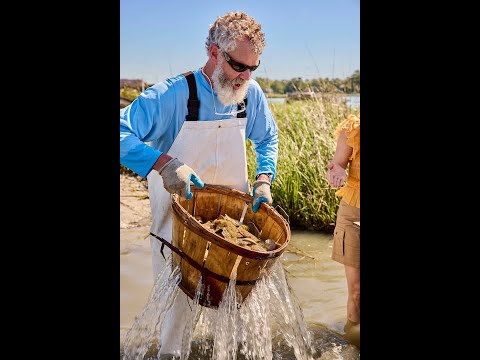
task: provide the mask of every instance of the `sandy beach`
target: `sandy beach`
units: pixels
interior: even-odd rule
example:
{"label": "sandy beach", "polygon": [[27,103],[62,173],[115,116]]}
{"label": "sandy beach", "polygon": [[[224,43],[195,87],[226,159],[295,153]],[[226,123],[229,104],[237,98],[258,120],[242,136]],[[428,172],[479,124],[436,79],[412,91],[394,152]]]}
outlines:
{"label": "sandy beach", "polygon": [[[138,176],[120,174],[120,229],[121,235],[145,229],[146,237],[151,221],[151,213],[148,195],[146,180]],[[129,246],[133,238],[129,236],[122,236],[121,247]]]}
{"label": "sandy beach", "polygon": [[134,319],[141,311],[148,298],[149,293],[153,283],[151,264],[150,242],[148,237],[151,220],[151,213],[146,180],[138,176],[120,174],[120,262],[121,290],[120,294],[121,310],[120,319],[121,323],[120,336],[122,341]]}

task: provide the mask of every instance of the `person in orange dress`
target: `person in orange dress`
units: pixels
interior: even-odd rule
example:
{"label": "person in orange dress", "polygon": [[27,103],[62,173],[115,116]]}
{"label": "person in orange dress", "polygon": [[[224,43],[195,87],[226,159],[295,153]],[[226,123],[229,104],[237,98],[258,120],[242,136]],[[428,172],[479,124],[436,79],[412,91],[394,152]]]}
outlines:
{"label": "person in orange dress", "polygon": [[347,321],[344,329],[346,339],[360,348],[360,229],[359,225],[360,219],[360,117],[352,114],[339,124],[335,132],[337,140],[336,149],[333,158],[327,165],[327,178],[330,185],[338,189],[335,194],[341,198],[337,214],[333,238],[332,260],[344,264],[348,290],[347,309]]}

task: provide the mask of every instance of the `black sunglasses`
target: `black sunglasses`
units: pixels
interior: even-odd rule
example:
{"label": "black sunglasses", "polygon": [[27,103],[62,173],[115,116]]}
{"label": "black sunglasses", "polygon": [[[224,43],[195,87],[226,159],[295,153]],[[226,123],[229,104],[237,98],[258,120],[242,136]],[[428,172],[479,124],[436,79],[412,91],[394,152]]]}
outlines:
{"label": "black sunglasses", "polygon": [[235,61],[225,52],[221,51],[224,57],[227,62],[232,68],[234,71],[239,72],[243,72],[247,70],[254,71],[258,68],[260,64],[260,59],[258,65],[253,66],[249,66]]}

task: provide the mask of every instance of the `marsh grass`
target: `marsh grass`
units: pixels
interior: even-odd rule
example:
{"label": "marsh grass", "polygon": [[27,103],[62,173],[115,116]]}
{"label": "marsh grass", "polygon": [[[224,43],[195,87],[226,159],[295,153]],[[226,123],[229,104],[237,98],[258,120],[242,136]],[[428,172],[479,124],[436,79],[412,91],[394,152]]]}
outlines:
{"label": "marsh grass", "polygon": [[[315,99],[281,104],[271,103],[270,107],[279,129],[279,149],[276,178],[272,186],[273,205],[278,206],[287,214],[291,227],[295,229],[307,229],[327,231],[332,231],[338,206],[339,200],[335,195],[336,189],[331,188],[326,179],[326,166],[334,154],[336,143],[334,136],[334,131],[337,125],[351,113],[356,111],[334,96],[323,95]],[[251,142],[247,142],[247,155],[249,178],[253,179],[255,175],[256,163],[254,149]]]}

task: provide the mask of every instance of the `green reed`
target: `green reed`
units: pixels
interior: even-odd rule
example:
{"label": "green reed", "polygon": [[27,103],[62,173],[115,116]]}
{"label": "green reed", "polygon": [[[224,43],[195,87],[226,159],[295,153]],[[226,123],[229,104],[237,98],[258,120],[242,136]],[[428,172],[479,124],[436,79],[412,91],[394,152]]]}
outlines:
{"label": "green reed", "polygon": [[[286,212],[291,228],[331,231],[335,221],[339,200],[335,195],[336,190],[330,187],[326,178],[326,166],[333,156],[336,144],[334,133],[336,126],[351,113],[357,113],[334,96],[323,95],[314,100],[299,101],[282,104],[272,103],[270,107],[279,128],[279,149],[276,178],[272,186],[273,205],[281,207],[280,213]],[[249,178],[254,178],[256,166],[255,154],[251,142],[247,142],[247,155]]]}

